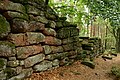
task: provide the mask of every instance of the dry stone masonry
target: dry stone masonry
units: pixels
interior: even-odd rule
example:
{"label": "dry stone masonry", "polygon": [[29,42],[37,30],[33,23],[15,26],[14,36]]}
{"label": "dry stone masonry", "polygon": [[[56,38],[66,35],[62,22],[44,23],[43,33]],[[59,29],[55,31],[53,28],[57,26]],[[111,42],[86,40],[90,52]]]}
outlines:
{"label": "dry stone masonry", "polygon": [[79,30],[75,27],[77,27],[77,25],[67,22],[65,18],[63,17],[58,17],[55,13],[49,6],[45,4],[43,0],[0,0],[0,80],[22,80],[27,77],[28,77],[34,72],[39,72],[47,70],[56,68],[60,66],[69,65],[71,64],[75,61],[79,59],[83,60],[87,58],[92,60],[96,55],[100,54],[101,50],[100,49],[101,46],[100,39],[94,38],[89,38],[83,37],[79,38]]}

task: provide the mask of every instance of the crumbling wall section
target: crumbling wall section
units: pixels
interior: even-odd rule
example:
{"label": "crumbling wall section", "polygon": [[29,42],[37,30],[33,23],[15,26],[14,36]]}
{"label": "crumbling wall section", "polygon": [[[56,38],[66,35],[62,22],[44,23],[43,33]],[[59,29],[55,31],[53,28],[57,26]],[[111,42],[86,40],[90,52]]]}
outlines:
{"label": "crumbling wall section", "polygon": [[[1,0],[0,3],[0,80],[22,80],[27,77],[28,77],[34,72],[39,72],[47,70],[56,68],[60,66],[68,65],[72,64],[75,60],[82,59],[83,57],[82,53],[84,53],[83,49],[86,50],[86,48],[91,51],[91,49],[94,50],[92,54],[96,53],[96,52],[99,48],[94,51],[95,48],[93,49],[89,47],[83,47],[89,42],[89,40],[85,42],[88,42],[85,44],[84,43],[85,40],[79,38],[79,30],[75,27],[77,27],[77,25],[69,23],[70,22],[65,21],[64,17],[62,18],[58,17],[55,13],[49,6],[45,5],[44,1],[40,0]],[[97,44],[92,44],[90,45],[94,46]],[[97,53],[98,55],[101,52]]]}

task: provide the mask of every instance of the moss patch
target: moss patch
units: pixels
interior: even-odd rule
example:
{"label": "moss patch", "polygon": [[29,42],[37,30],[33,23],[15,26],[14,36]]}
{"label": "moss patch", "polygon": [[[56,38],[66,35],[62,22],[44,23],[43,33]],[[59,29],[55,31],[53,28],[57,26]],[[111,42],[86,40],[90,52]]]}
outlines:
{"label": "moss patch", "polygon": [[15,44],[13,44],[7,41],[0,41],[0,45],[7,45],[12,48],[15,48]]}
{"label": "moss patch", "polygon": [[10,26],[8,22],[6,20],[1,14],[0,16],[0,37],[3,37],[7,35],[6,33],[10,32]]}
{"label": "moss patch", "polygon": [[4,64],[4,60],[2,59],[0,59],[0,68],[4,68],[2,67],[6,64]]}

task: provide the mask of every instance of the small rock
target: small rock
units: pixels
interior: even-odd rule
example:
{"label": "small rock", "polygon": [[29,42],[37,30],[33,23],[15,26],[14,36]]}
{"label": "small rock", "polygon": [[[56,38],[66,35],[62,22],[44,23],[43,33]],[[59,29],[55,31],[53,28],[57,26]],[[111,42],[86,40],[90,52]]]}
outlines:
{"label": "small rock", "polygon": [[86,59],[82,61],[81,64],[85,65],[93,69],[95,68],[95,66],[94,62],[90,61],[91,60],[86,60]]}

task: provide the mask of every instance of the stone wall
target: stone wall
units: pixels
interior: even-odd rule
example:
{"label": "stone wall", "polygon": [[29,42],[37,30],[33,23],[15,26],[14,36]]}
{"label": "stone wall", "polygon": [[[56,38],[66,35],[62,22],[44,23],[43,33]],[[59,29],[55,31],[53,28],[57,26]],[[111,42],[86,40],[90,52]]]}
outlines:
{"label": "stone wall", "polygon": [[95,57],[96,55],[100,53],[99,44],[101,44],[99,39],[89,39],[79,38],[79,31],[76,27],[78,26],[74,24],[72,24],[66,21],[66,18],[62,17],[58,17],[55,13],[49,6],[45,5],[44,1],[40,0],[1,0],[0,3],[0,80],[22,80],[27,77],[28,77],[34,72],[39,72],[47,70],[56,68],[60,66],[69,65],[71,64],[75,61],[79,59],[90,58],[90,59]]}

